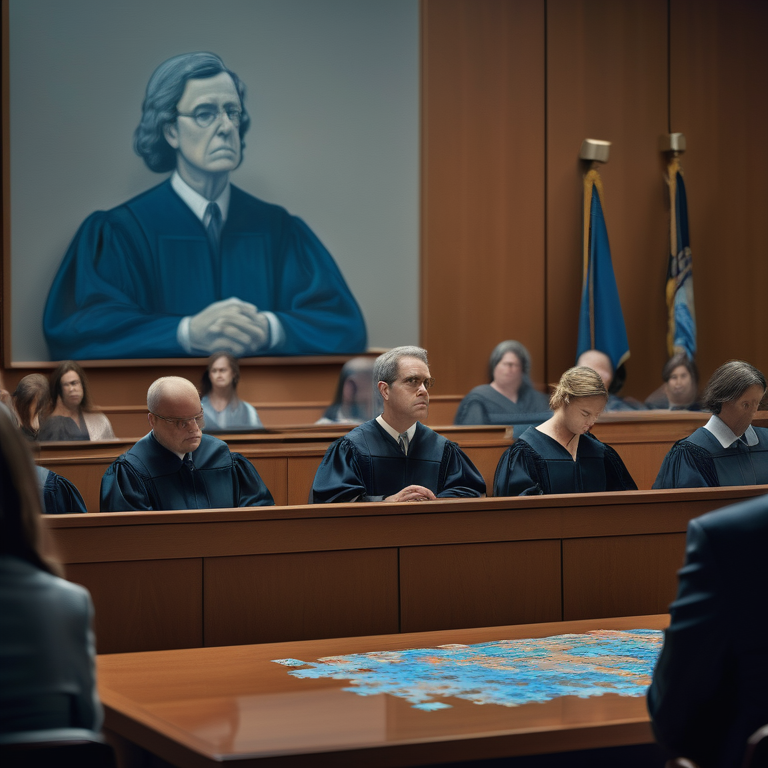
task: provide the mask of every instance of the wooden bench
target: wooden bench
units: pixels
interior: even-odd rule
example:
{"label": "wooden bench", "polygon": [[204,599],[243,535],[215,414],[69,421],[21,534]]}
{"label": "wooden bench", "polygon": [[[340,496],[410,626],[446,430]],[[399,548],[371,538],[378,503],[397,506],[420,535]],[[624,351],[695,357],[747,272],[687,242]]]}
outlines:
{"label": "wooden bench", "polygon": [[65,565],[68,577],[90,589],[96,606],[96,630],[99,653],[253,643],[662,613],[675,595],[677,570],[683,562],[685,532],[689,518],[768,491],[766,486],[441,501],[419,504],[348,504],[221,510],[52,516],[45,519],[51,545]]}

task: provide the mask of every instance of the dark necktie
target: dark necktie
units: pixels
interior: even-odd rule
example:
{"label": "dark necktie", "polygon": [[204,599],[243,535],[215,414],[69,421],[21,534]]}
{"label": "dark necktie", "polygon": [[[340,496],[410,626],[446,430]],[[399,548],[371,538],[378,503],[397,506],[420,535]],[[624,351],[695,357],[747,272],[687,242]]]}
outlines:
{"label": "dark necktie", "polygon": [[399,435],[398,440],[398,444],[402,452],[407,456],[409,444],[409,440],[407,432],[404,432]]}
{"label": "dark necktie", "polygon": [[217,203],[212,202],[207,205],[206,214],[210,216],[209,222],[207,228],[207,236],[213,253],[218,255],[222,225],[222,216],[221,211]]}

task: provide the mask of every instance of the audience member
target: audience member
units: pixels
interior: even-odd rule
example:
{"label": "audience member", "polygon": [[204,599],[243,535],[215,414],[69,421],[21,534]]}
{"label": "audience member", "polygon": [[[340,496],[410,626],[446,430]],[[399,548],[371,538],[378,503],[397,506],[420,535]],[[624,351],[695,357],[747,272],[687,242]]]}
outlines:
{"label": "audience member", "polygon": [[664,459],[653,488],[659,489],[768,484],[768,429],[751,427],[751,423],[766,392],[766,378],[757,368],[743,361],[729,361],[717,369],[709,380],[702,397],[702,407],[713,414],[706,425],[697,429],[692,435],[674,444]]}
{"label": "audience member", "polygon": [[633,398],[622,398],[617,395],[623,386],[626,374],[623,366],[619,366],[618,370],[614,371],[610,357],[601,351],[594,349],[584,352],[579,356],[576,365],[591,368],[599,374],[605,385],[608,395],[607,403],[605,408],[605,412],[620,411],[645,410],[645,406]]}
{"label": "audience member", "polygon": [[650,409],[685,410],[700,411],[701,407],[698,401],[698,370],[695,363],[685,352],[681,351],[672,356],[665,364],[662,370],[663,385],[652,393],[645,401],[645,405]]}
{"label": "audience member", "polygon": [[4,413],[0,413],[0,734],[73,727],[100,730],[103,710],[98,699],[95,678],[95,648],[91,625],[94,610],[87,590],[59,577],[60,569],[41,554],[40,497],[31,456],[26,441]]}
{"label": "audience member", "polygon": [[52,410],[41,423],[37,438],[41,441],[97,440],[115,439],[115,435],[112,426],[107,417],[93,406],[85,373],[78,363],[70,360],[60,363],[51,376],[50,385],[50,395],[52,402]]}
{"label": "audience member", "polygon": [[226,351],[212,355],[209,360],[202,378],[202,405],[205,418],[205,432],[216,432],[250,431],[264,429],[255,407],[237,397],[237,388],[240,378],[240,368],[237,359]]}
{"label": "audience member", "polygon": [[42,374],[34,373],[23,377],[19,382],[13,394],[13,404],[18,420],[20,428],[26,437],[32,440],[36,440],[39,430],[40,416],[50,410],[50,389],[48,380]]}
{"label": "audience member", "polygon": [[733,768],[741,765],[748,736],[768,722],[768,576],[768,496],[762,496],[693,519],[688,526],[685,566],[680,570],[677,598],[670,608],[671,620],[648,694],[648,706],[657,740],[675,755],[694,759],[701,768]]}
{"label": "audience member", "polygon": [[529,379],[531,363],[529,351],[519,342],[512,339],[499,343],[494,349],[489,360],[489,375],[490,383],[477,386],[468,393],[459,405],[455,418],[455,425],[476,425],[509,424],[522,414],[549,412],[549,397],[534,388]]}
{"label": "audience member", "polygon": [[205,422],[199,394],[192,383],[180,377],[165,377],[157,380],[150,386],[147,396],[148,420],[152,430],[108,468],[101,482],[101,511],[204,509],[271,505],[275,502],[251,462],[239,454],[230,452],[225,442],[200,431]]}
{"label": "audience member", "polygon": [[374,360],[367,357],[355,357],[346,362],[341,370],[334,399],[317,424],[358,424],[376,417],[382,410],[382,399],[373,380],[373,372]]}
{"label": "audience member", "polygon": [[0,409],[5,411],[7,415],[11,415],[13,418],[13,410],[11,396],[9,392],[5,388],[2,372],[0,370]]}
{"label": "audience member", "polygon": [[413,346],[396,347],[377,358],[374,367],[374,376],[383,400],[383,415],[360,425],[330,446],[316,474],[311,493],[311,502],[391,501],[395,502],[424,501],[450,497],[477,497],[485,494],[485,484],[481,475],[460,448],[421,423],[428,415],[430,389],[433,384],[429,369],[426,350]]}
{"label": "audience member", "polygon": [[607,393],[602,377],[589,367],[574,367],[564,373],[550,399],[553,416],[538,427],[529,427],[502,456],[497,466],[494,482],[494,496],[510,496],[561,493],[573,493],[628,490],[636,490],[636,485],[617,452],[609,446],[596,439],[589,431],[606,405]]}

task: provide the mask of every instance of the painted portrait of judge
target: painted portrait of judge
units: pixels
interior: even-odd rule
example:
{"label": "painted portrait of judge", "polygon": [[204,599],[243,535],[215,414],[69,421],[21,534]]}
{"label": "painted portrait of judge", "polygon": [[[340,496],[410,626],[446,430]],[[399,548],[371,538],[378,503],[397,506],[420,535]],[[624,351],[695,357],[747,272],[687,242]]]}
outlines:
{"label": "painted portrait of judge", "polygon": [[222,349],[238,356],[267,355],[350,354],[365,350],[367,338],[363,316],[332,256],[304,221],[280,207],[256,198],[232,184],[229,175],[241,165],[250,118],[245,105],[245,86],[215,53],[197,52],[175,56],[158,66],[147,85],[140,124],[134,135],[134,149],[154,173],[173,173],[165,181],[111,210],[94,212],[84,221],[70,244],[51,287],[44,311],[44,332],[52,359],[93,359],[203,356]]}

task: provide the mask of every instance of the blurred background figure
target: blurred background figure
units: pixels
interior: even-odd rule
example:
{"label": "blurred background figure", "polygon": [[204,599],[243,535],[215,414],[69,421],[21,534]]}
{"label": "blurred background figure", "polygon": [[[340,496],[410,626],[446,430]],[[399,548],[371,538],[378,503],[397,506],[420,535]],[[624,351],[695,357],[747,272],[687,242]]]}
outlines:
{"label": "blurred background figure", "polygon": [[491,354],[489,362],[489,375],[490,383],[478,386],[471,390],[459,405],[454,421],[455,425],[496,425],[513,423],[520,414],[525,414],[549,412],[549,397],[534,388],[529,378],[531,363],[530,354],[524,345],[514,340],[507,340],[498,344]]}
{"label": "blurred background figure", "polygon": [[48,379],[40,373],[26,375],[20,380],[13,394],[13,404],[18,420],[20,428],[24,435],[32,441],[38,438],[40,416],[50,410],[50,391]]}
{"label": "blurred background figure", "polygon": [[93,607],[88,591],[59,577],[60,568],[41,553],[40,497],[31,455],[26,441],[4,413],[0,413],[0,734],[73,727],[99,731],[102,721],[102,710],[97,693],[95,677],[95,645],[92,630]]}
{"label": "blurred background figure", "polygon": [[606,405],[607,393],[602,377],[590,367],[574,367],[564,373],[551,397],[550,402],[554,415],[538,427],[529,427],[502,456],[497,466],[494,481],[494,496],[510,496],[561,493],[580,493],[627,490],[636,490],[637,486],[616,451],[593,436],[589,431]]}
{"label": "blurred background figure", "polygon": [[39,441],[98,440],[114,439],[115,435],[112,426],[107,417],[93,406],[85,373],[78,363],[72,360],[61,362],[51,375],[50,384],[50,395],[52,402],[52,408],[49,415],[43,415],[37,437]]}
{"label": "blurred background figure", "polygon": [[204,432],[226,432],[259,430],[264,428],[256,410],[253,406],[239,398],[236,392],[240,377],[239,363],[236,358],[229,353],[222,352],[213,354],[209,359],[206,370],[203,375],[201,384],[202,396],[201,400],[205,418]]}
{"label": "blurred background figure", "polygon": [[617,393],[622,389],[627,374],[623,365],[619,366],[618,371],[614,371],[610,357],[602,351],[594,349],[584,351],[578,358],[576,365],[589,367],[598,373],[602,379],[608,392],[608,400],[605,408],[605,412],[618,411],[644,410],[646,406],[633,398],[620,398]]}
{"label": "blurred background figure", "polygon": [[378,416],[383,411],[383,402],[373,377],[374,360],[367,357],[355,357],[345,363],[340,373],[334,400],[316,424],[360,424]]}
{"label": "blurred background figure", "polygon": [[7,414],[12,414],[12,410],[11,397],[10,393],[5,389],[2,373],[0,371],[0,410],[5,409]]}
{"label": "blurred background figure", "polygon": [[753,485],[768,484],[768,428],[753,427],[751,423],[764,399],[766,391],[766,379],[762,372],[747,362],[734,360],[724,364],[715,371],[707,384],[702,397],[702,409],[713,414],[705,425],[686,438],[675,443],[665,457],[653,487],[659,489]]}
{"label": "blurred background figure", "polygon": [[650,409],[689,410],[700,411],[702,407],[698,401],[698,384],[699,378],[697,366],[688,356],[685,352],[681,351],[672,356],[665,364],[662,370],[662,377],[664,384],[652,393],[645,401],[645,405]]}

